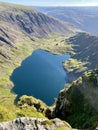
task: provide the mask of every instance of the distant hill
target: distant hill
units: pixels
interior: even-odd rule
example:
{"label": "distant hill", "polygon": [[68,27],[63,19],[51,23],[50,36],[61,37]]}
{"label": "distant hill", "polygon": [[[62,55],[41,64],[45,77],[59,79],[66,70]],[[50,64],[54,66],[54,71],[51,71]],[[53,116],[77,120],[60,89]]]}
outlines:
{"label": "distant hill", "polygon": [[83,30],[91,33],[95,35],[98,35],[98,25],[97,27],[98,21],[98,7],[36,7],[38,10],[50,16],[52,16],[59,19],[63,21],[70,22],[68,23],[72,24],[77,27]]}

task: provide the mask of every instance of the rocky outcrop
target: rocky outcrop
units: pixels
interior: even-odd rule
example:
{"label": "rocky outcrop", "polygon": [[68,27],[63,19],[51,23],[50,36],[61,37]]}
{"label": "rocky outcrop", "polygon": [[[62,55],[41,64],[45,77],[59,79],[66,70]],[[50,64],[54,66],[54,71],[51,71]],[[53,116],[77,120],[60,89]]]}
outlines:
{"label": "rocky outcrop", "polygon": [[44,113],[48,107],[44,102],[39,99],[37,99],[31,96],[23,95],[24,96],[20,97],[18,103],[17,101],[17,105],[19,108],[30,107],[34,107],[32,108],[36,109],[37,113],[38,112]]}
{"label": "rocky outcrop", "polygon": [[95,69],[95,70],[87,72],[75,81],[68,87],[70,88],[66,88],[59,93],[56,103],[56,106],[53,113],[54,116],[67,121],[71,124],[71,126],[76,128],[83,129],[94,130],[98,125],[98,83],[97,77],[98,79],[98,69]]}
{"label": "rocky outcrop", "polygon": [[12,121],[0,123],[0,130],[55,130],[57,128],[63,128],[65,130],[72,130],[71,126],[67,123],[65,123],[59,119],[55,118],[57,119],[50,120],[46,119],[35,118],[31,118],[27,117],[28,118],[23,117],[21,118],[19,118]]}

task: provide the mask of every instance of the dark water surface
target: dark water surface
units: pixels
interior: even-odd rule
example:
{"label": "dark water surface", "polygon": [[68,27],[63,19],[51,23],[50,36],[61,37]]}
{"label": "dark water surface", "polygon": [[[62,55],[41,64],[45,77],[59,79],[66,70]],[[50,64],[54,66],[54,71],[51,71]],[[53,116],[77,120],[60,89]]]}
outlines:
{"label": "dark water surface", "polygon": [[66,82],[67,76],[66,78],[66,73],[62,66],[62,62],[65,60],[67,60],[71,57],[70,56],[66,54],[64,55],[55,55],[43,50],[37,50],[33,52],[32,55],[27,58],[22,62],[21,66],[15,69],[12,74],[10,78],[11,80],[14,84],[13,90],[12,91],[18,95],[16,101],[17,101],[19,97],[23,95],[27,95],[31,96],[31,95],[42,100],[43,101],[48,105],[52,105],[54,101],[54,98],[56,98],[60,90],[63,89],[64,85]]}

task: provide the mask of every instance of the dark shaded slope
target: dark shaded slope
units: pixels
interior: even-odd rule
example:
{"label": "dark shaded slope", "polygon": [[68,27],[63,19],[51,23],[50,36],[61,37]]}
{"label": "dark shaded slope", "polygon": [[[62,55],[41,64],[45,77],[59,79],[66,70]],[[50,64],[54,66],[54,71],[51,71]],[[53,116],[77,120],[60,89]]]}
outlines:
{"label": "dark shaded slope", "polygon": [[73,36],[68,39],[67,38],[67,43],[72,46],[73,50],[73,53],[71,54],[71,58],[63,64],[65,69],[67,69],[68,73],[68,81],[71,82],[77,79],[77,77],[78,77],[86,71],[89,70],[91,70],[97,67],[98,65],[98,38],[97,36],[93,36],[89,34],[85,33],[79,33]]}
{"label": "dark shaded slope", "polygon": [[90,69],[94,69],[98,64],[97,59],[98,61],[98,37],[90,35],[91,34],[83,33],[79,33],[73,37],[69,38],[68,42],[72,44],[73,44],[73,46],[75,53],[76,53],[73,57],[79,60],[85,61],[88,62],[87,67]]}

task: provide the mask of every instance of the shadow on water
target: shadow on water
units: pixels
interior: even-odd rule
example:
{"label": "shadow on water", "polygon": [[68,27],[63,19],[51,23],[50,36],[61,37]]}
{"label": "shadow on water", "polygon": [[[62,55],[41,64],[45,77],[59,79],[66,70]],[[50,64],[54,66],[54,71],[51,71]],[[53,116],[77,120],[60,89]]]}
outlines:
{"label": "shadow on water", "polygon": [[68,55],[55,55],[50,53],[46,51],[40,50],[35,50],[37,51],[33,52],[31,56],[30,56],[22,62],[21,66],[15,69],[12,74],[10,78],[13,83],[14,83],[14,88],[13,86],[12,92],[16,93],[17,94],[17,98],[16,98],[15,102],[17,102],[20,96],[24,95],[33,96],[42,100],[43,101],[48,105],[52,105],[54,101],[54,98],[57,97],[59,91],[63,88],[65,83],[66,83],[66,74],[62,66],[62,62],[65,60],[67,60],[71,57]]}

